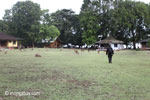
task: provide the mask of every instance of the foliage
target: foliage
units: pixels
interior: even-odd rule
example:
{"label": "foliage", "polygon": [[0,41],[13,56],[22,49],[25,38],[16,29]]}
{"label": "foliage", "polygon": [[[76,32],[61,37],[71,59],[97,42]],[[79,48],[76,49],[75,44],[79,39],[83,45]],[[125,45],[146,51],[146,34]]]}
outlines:
{"label": "foliage", "polygon": [[77,29],[74,29],[74,24],[75,22],[73,21],[76,21],[76,16],[74,12],[74,11],[66,9],[61,9],[63,10],[59,10],[54,13],[51,14],[52,24],[56,26],[60,31],[61,35],[60,34],[60,39],[66,43],[74,43],[72,42],[74,34],[76,33],[75,30]]}
{"label": "foliage", "polygon": [[[123,41],[127,45],[131,42],[133,42],[134,46],[134,50],[135,48],[135,43],[138,42],[143,39],[147,38],[147,34],[149,34],[150,32],[150,4],[146,4],[142,2],[138,2],[130,0],[83,0],[83,4],[81,8],[81,11],[79,15],[75,14],[75,12],[70,9],[65,9],[59,10],[51,14],[50,15],[49,10],[42,10],[40,9],[40,5],[31,1],[17,2],[12,8],[5,11],[5,14],[2,21],[0,21],[1,31],[11,34],[24,39],[24,44],[26,45],[30,45],[32,44],[41,42],[41,39],[52,38],[54,38],[60,34],[59,38],[66,44],[71,43],[77,45],[89,44],[88,45],[95,43],[98,39],[98,35],[103,35],[102,39],[107,38],[108,34],[113,36],[118,39]],[[55,31],[56,32],[51,32],[51,31]]]}
{"label": "foliage", "polygon": [[14,5],[12,9],[6,11],[4,18],[4,21],[10,23],[9,26],[10,26],[9,29],[11,33],[12,31],[12,34],[16,36],[24,39],[25,41],[25,43],[30,44],[32,43],[32,45],[38,40],[39,36],[38,33],[39,35],[39,28],[38,28],[40,24],[40,22],[41,10],[40,5],[37,4],[32,2],[33,1],[24,1],[26,2],[22,1],[24,2],[18,2]]}
{"label": "foliage", "polygon": [[42,36],[44,40],[48,40],[46,39],[50,40],[55,38],[59,36],[60,34],[60,30],[59,32],[58,28],[53,25],[49,26],[50,25],[41,25],[40,30],[40,34],[44,35]]}
{"label": "foliage", "polygon": [[42,24],[47,25],[52,25],[51,15],[49,14],[49,10],[42,10],[42,14],[41,18]]}
{"label": "foliage", "polygon": [[4,21],[2,20],[0,20],[0,32],[3,32],[7,30],[7,27]]}
{"label": "foliage", "polygon": [[73,35],[72,44],[79,45],[79,46],[83,45],[82,40],[82,33],[80,19],[80,15],[75,15],[73,19],[72,33]]}
{"label": "foliage", "polygon": [[97,41],[98,37],[97,37],[99,33],[100,28],[99,21],[98,16],[99,18],[97,11],[93,6],[94,6],[96,5],[92,3],[94,2],[90,2],[90,0],[84,0],[84,2],[81,9],[80,18],[81,29],[82,35],[82,40],[83,44],[88,44],[88,45],[93,43]]}
{"label": "foliage", "polygon": [[93,43],[97,41],[98,37],[96,36],[98,36],[98,32],[100,28],[99,23],[98,25],[97,15],[96,17],[94,13],[89,11],[90,12],[83,12],[80,16],[80,20],[81,26],[82,32],[81,30],[82,34],[82,38],[83,38],[82,42],[88,44],[88,45]]}

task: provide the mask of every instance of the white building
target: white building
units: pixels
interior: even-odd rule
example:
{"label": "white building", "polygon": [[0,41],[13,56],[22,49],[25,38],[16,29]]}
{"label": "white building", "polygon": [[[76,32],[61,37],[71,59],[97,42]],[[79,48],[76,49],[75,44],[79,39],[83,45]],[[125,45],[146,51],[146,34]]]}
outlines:
{"label": "white building", "polygon": [[100,49],[106,49],[109,44],[113,49],[114,50],[120,50],[125,49],[123,42],[123,41],[118,40],[114,38],[111,36],[107,37],[106,39],[96,42],[96,44],[100,45]]}

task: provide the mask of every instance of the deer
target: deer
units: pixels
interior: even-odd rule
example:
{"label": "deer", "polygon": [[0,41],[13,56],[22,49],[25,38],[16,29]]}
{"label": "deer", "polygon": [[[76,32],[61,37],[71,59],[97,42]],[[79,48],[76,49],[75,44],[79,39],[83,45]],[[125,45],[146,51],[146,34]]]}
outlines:
{"label": "deer", "polygon": [[98,51],[98,55],[100,53],[100,49],[98,49],[97,53]]}
{"label": "deer", "polygon": [[41,55],[37,54],[35,54],[35,57],[43,57]]}
{"label": "deer", "polygon": [[120,51],[119,48],[118,50],[114,50],[116,51]]}
{"label": "deer", "polygon": [[79,54],[78,50],[74,50],[75,53],[79,55]]}
{"label": "deer", "polygon": [[3,52],[6,54],[9,52],[7,51]]}
{"label": "deer", "polygon": [[84,49],[81,49],[81,52],[84,52]]}

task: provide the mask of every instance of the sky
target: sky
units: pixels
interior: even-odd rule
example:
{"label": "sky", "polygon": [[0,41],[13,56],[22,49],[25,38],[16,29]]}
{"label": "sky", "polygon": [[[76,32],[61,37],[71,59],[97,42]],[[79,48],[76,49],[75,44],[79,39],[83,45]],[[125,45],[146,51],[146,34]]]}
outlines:
{"label": "sky", "polygon": [[[42,10],[43,9],[49,9],[49,12],[52,13],[58,10],[65,9],[73,9],[71,10],[75,11],[76,14],[79,14],[81,6],[82,6],[83,2],[83,0],[30,0],[33,1],[35,3],[41,4],[40,5]],[[24,0],[2,0],[0,4],[0,18],[1,20],[4,15],[6,9],[11,9],[14,4],[18,2],[16,1],[26,1]],[[146,3],[149,3],[150,1],[150,0],[134,0],[137,1],[142,1]]]}
{"label": "sky", "polygon": [[[33,1],[35,3],[41,4],[40,5],[41,9],[49,9],[49,12],[52,13],[58,10],[65,9],[63,8],[69,9],[73,9],[71,10],[75,11],[76,14],[79,14],[81,6],[82,6],[83,2],[83,0],[30,0]],[[27,1],[25,0],[2,0],[0,4],[0,18],[1,20],[4,15],[6,9],[11,9],[13,5],[17,3],[17,1]]]}

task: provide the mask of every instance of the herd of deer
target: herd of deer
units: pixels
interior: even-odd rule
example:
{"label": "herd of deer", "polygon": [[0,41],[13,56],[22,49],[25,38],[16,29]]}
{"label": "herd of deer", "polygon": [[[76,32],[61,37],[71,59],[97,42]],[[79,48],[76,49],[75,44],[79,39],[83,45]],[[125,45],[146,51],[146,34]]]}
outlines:
{"label": "herd of deer", "polygon": [[[79,49],[77,50],[78,49],[73,49],[76,54],[79,55],[80,53],[79,54]],[[36,57],[42,57],[42,56],[36,53],[35,56]],[[80,48],[81,52],[83,52],[87,49],[81,49]],[[5,51],[4,54],[7,54],[8,52],[9,51]],[[89,52],[92,50],[88,49],[86,50]],[[97,50],[98,54],[100,53],[100,50]],[[22,49],[20,49],[18,50],[22,52]],[[45,50],[48,51],[48,49]],[[62,51],[62,49],[59,50]],[[33,51],[33,48],[32,49]]]}
{"label": "herd of deer", "polygon": [[[74,49],[73,49],[76,54],[79,55],[80,54],[79,51],[80,50]],[[35,54],[35,57],[43,57],[41,55],[37,54]],[[80,48],[81,52],[83,52],[87,49],[81,49]],[[90,52],[92,50],[88,49],[87,51]],[[97,51],[99,55],[100,51],[100,50]],[[59,50],[62,51],[62,49]],[[47,51],[47,50],[46,49],[46,51]]]}
{"label": "herd of deer", "polygon": [[[86,51],[90,52],[92,50],[88,49],[74,49],[72,50],[76,53],[75,54],[79,55],[80,54],[79,51],[83,52]],[[40,54],[36,53],[35,56],[36,57],[42,57]],[[97,51],[98,55],[100,52],[99,48]],[[9,51],[5,51],[4,54],[7,54],[8,52]],[[18,50],[22,52],[22,49],[20,49]],[[46,50],[47,51],[48,51],[47,47]],[[33,47],[32,50],[34,50]],[[62,51],[62,49],[59,50]],[[119,51],[118,49],[117,51]]]}
{"label": "herd of deer", "polygon": [[[79,50],[75,49],[74,48],[74,52],[79,55]],[[83,52],[87,49],[81,49],[80,48],[81,52]],[[97,51],[99,55],[100,51],[100,50],[98,49]],[[88,49],[86,50],[89,52],[92,50]]]}

